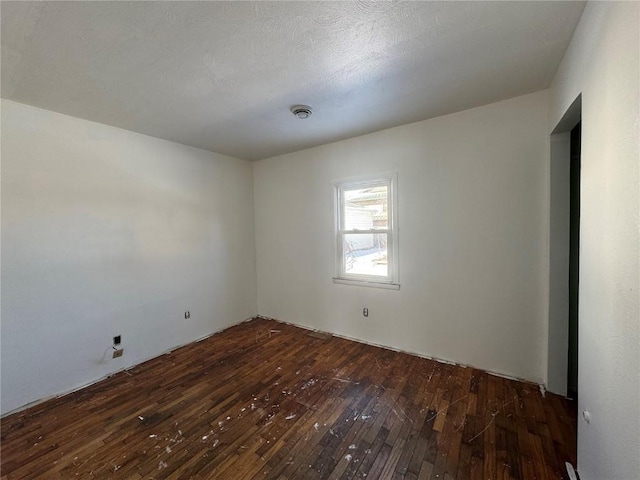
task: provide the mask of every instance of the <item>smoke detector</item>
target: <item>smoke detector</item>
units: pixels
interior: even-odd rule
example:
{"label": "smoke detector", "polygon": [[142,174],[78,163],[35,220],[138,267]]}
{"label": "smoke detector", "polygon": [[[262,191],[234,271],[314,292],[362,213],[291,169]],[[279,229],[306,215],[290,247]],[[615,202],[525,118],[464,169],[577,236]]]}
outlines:
{"label": "smoke detector", "polygon": [[312,113],[312,109],[310,106],[304,105],[295,105],[290,108],[290,110],[296,118],[301,119],[306,119],[310,117]]}

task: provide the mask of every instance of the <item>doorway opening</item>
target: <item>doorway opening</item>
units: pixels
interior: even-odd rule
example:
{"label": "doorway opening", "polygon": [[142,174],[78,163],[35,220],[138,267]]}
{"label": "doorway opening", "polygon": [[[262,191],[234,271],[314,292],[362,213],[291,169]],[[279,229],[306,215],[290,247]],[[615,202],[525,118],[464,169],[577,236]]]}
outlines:
{"label": "doorway opening", "polygon": [[549,287],[548,376],[547,388],[551,391],[576,400],[578,395],[578,374],[579,360],[578,349],[579,327],[579,297],[580,212],[581,124],[581,97],[578,96],[551,134],[550,141],[551,152],[550,179],[550,254]]}
{"label": "doorway opening", "polygon": [[578,345],[579,273],[580,227],[580,179],[581,157],[581,124],[580,122],[570,131],[570,178],[569,195],[570,199],[569,226],[570,233],[569,250],[569,306],[568,359],[567,386],[567,397],[577,400],[578,392]]}

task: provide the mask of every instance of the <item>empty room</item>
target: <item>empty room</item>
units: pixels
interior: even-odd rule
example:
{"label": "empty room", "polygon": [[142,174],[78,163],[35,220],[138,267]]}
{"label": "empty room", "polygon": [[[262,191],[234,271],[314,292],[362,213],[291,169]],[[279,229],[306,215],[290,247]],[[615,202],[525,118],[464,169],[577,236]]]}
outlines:
{"label": "empty room", "polygon": [[1,90],[0,479],[171,479],[640,480],[640,1],[233,1],[227,2],[1,1]]}

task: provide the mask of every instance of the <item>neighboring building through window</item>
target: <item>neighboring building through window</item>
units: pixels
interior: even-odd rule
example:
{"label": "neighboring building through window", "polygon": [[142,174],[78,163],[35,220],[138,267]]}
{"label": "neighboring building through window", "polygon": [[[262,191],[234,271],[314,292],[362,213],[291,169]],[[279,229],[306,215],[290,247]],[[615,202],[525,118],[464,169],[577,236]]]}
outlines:
{"label": "neighboring building through window", "polygon": [[398,288],[397,267],[397,229],[395,197],[396,191],[395,174],[364,179],[335,182],[336,224],[336,282],[371,284],[375,286],[385,286],[391,288]]}

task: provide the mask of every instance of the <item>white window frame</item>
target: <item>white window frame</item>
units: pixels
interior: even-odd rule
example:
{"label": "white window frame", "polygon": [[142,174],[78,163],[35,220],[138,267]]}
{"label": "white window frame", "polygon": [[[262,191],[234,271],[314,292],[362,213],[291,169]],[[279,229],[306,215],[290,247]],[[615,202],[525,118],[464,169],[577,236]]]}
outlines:
{"label": "white window frame", "polygon": [[[397,172],[367,176],[333,181],[334,213],[334,240],[335,268],[334,283],[393,289],[399,289],[398,243],[397,186]],[[389,229],[356,230],[344,230],[344,192],[352,189],[373,187],[387,184],[389,188],[388,206],[389,222]],[[343,256],[344,235],[351,234],[387,234],[387,264],[388,268],[386,277],[361,274],[350,274],[346,272],[344,254]]]}

